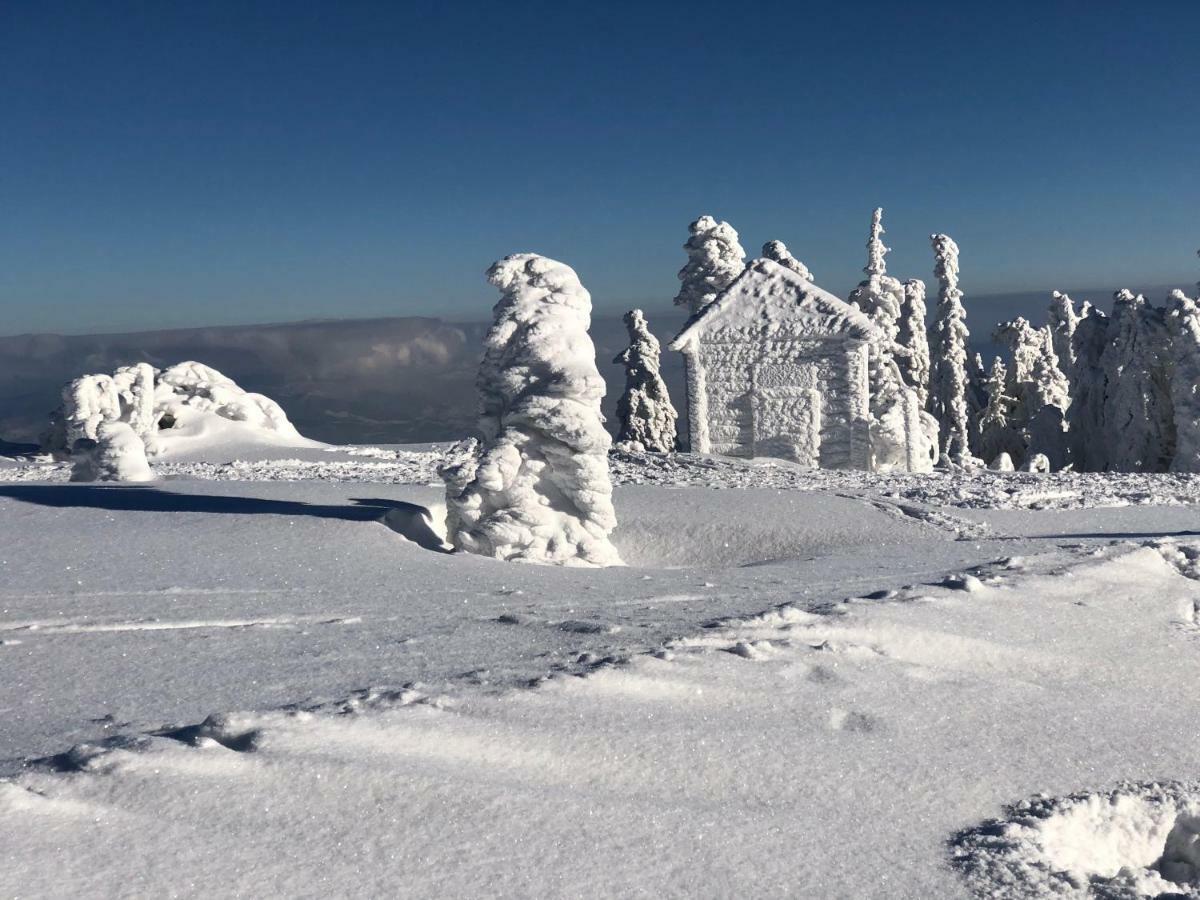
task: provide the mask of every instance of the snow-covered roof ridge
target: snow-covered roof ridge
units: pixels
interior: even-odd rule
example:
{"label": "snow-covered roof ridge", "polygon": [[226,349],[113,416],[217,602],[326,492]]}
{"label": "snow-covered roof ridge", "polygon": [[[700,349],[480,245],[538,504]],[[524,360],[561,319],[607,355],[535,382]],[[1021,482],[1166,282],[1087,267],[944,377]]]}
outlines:
{"label": "snow-covered roof ridge", "polygon": [[864,313],[781,264],[765,258],[758,258],[749,263],[743,273],[710,304],[690,318],[678,335],[669,344],[670,349],[679,350],[701,333],[718,328],[744,332],[772,332],[790,323],[808,325],[804,330],[864,340],[878,338],[878,329]]}

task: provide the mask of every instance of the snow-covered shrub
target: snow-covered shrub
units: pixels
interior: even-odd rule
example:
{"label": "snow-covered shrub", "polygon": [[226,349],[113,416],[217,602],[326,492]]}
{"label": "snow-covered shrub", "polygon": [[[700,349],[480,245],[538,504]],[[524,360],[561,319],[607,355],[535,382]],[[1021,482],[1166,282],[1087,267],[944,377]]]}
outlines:
{"label": "snow-covered shrub", "polygon": [[1071,375],[1072,400],[1068,413],[1068,436],[1072,460],[1077,471],[1105,471],[1108,462],[1107,447],[1110,438],[1105,429],[1105,400],[1107,389],[1107,379],[1102,360],[1109,338],[1109,317],[1100,310],[1085,303],[1076,324],[1072,340],[1072,354],[1075,360]]}
{"label": "snow-covered shrub", "polygon": [[677,275],[682,284],[674,301],[676,305],[686,306],[693,316],[714,300],[718,294],[731,284],[745,268],[745,252],[739,242],[737,232],[727,222],[719,222],[707,214],[689,224],[690,236],[684,246],[689,259]]}
{"label": "snow-covered shrub", "polygon": [[971,462],[968,431],[967,386],[967,346],[969,335],[965,322],[966,314],[962,304],[962,293],[958,286],[959,275],[958,246],[947,234],[933,234],[931,240],[935,256],[935,274],[939,281],[939,292],[931,343],[932,368],[930,398],[930,410],[938,421],[940,457],[947,462],[962,465]]}
{"label": "snow-covered shrub", "polygon": [[762,257],[774,261],[796,273],[809,282],[814,281],[813,275],[805,264],[793,256],[784,243],[778,240],[773,240],[765,243],[762,248]]}
{"label": "snow-covered shrub", "polygon": [[144,482],[153,480],[154,476],[147,462],[144,443],[128,423],[106,419],[98,425],[96,439],[82,438],[74,442],[72,449],[73,466],[71,476],[73,482],[103,481],[108,482]]}
{"label": "snow-covered shrub", "polygon": [[82,376],[73,380],[63,390],[62,397],[63,403],[61,419],[65,432],[63,436],[65,447],[70,449],[78,439],[97,440],[100,423],[118,420],[121,413],[120,400],[116,385],[112,377],[104,374]]}
{"label": "snow-covered shrub", "polygon": [[1051,471],[1051,463],[1046,455],[1041,453],[1031,453],[1022,468],[1023,471],[1031,473],[1047,473]]}
{"label": "snow-covered shrub", "polygon": [[1170,390],[1168,337],[1163,309],[1149,306],[1143,296],[1124,290],[1115,294],[1109,341],[1101,361],[1107,385],[1104,428],[1108,444],[1107,468],[1113,471],[1158,472],[1167,471],[1175,451],[1175,432]]}
{"label": "snow-covered shrub", "polygon": [[502,559],[573,565],[615,565],[621,562],[608,537],[616,526],[607,456],[611,442],[599,410],[606,386],[596,367],[594,346],[588,334],[592,299],[569,266],[535,254],[523,253],[504,258],[489,268],[488,279],[502,292],[486,340],[476,384],[480,393],[483,442],[460,446],[456,460],[442,469],[447,488],[447,538],[460,550]]}
{"label": "snow-covered shrub", "polygon": [[1170,470],[1177,472],[1200,473],[1200,306],[1177,289],[1170,294],[1167,321],[1171,335],[1171,356],[1172,362],[1170,386],[1176,433],[1176,447]]}
{"label": "snow-covered shrub", "polygon": [[909,279],[903,283],[903,298],[897,343],[907,352],[897,360],[907,384],[915,390],[922,410],[928,406],[931,373],[930,350],[926,327],[926,285],[919,279]]}
{"label": "snow-covered shrub", "polygon": [[677,413],[671,402],[666,385],[660,374],[660,343],[650,331],[643,313],[639,308],[626,313],[624,317],[630,340],[629,346],[613,361],[624,366],[626,373],[626,388],[617,405],[617,413],[620,423],[617,439],[620,444],[634,450],[663,453],[675,450]]}

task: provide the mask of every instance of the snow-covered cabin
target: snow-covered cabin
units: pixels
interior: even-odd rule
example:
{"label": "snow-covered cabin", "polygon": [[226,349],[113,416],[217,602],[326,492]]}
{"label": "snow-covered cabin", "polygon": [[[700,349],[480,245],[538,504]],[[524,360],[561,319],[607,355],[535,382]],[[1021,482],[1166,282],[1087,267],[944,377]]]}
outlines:
{"label": "snow-covered cabin", "polygon": [[694,451],[747,457],[768,456],[789,459],[812,467],[869,469],[870,463],[868,352],[870,342],[879,337],[875,325],[864,313],[780,264],[767,259],[757,259],[710,304],[693,316],[669,346],[684,354],[687,376],[690,447]]}

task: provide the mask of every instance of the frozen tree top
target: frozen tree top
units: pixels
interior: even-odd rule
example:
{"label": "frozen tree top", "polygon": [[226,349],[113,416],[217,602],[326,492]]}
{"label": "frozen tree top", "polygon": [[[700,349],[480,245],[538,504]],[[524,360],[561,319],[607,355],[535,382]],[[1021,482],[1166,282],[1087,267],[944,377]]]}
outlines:
{"label": "frozen tree top", "polygon": [[783,242],[778,240],[774,240],[764,243],[762,250],[762,256],[778,263],[792,270],[806,280],[813,281],[812,273],[803,262],[794,257]]}
{"label": "frozen tree top", "polygon": [[741,273],[744,267],[745,252],[740,244],[736,230],[726,222],[719,222],[712,216],[704,215],[690,224],[688,241],[683,245],[689,259],[678,275],[681,285],[674,304],[688,306],[692,313],[696,313],[709,303]]}
{"label": "frozen tree top", "polygon": [[873,213],[869,237],[867,244],[868,254],[868,262],[863,271],[869,276],[879,276],[886,275],[886,267],[885,256],[891,250],[882,243],[882,236],[885,232],[882,225],[882,208],[876,208]]}
{"label": "frozen tree top", "polygon": [[952,238],[945,234],[934,234],[929,237],[935,253],[935,276],[941,281],[945,283],[949,290],[957,291],[957,286],[959,278],[959,248]]}
{"label": "frozen tree top", "polygon": [[846,302],[803,278],[794,271],[769,259],[757,259],[711,304],[692,318],[669,346],[678,351],[704,333],[719,330],[733,331],[748,336],[803,336],[820,337],[836,335],[859,340],[870,340],[877,337],[877,328],[867,316]]}

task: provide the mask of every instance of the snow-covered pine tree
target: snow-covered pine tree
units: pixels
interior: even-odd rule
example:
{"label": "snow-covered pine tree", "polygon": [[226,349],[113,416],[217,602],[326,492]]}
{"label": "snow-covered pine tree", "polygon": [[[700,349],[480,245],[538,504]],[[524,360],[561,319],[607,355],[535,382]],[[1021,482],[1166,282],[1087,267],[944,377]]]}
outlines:
{"label": "snow-covered pine tree", "polygon": [[1016,401],[1009,393],[1009,381],[1007,369],[1002,360],[996,357],[986,381],[987,404],[979,420],[979,455],[993,468],[997,468],[993,463],[1003,454],[1007,454],[1012,465],[1011,459],[1023,459],[1025,444],[1023,438],[1012,422]]}
{"label": "snow-covered pine tree", "polygon": [[930,410],[939,423],[940,456],[945,462],[962,465],[971,461],[968,432],[967,385],[967,345],[969,334],[965,322],[966,313],[961,301],[962,293],[958,286],[959,275],[958,246],[947,234],[933,234],[931,240],[935,256],[935,274],[939,281],[939,291],[931,342],[932,370],[930,396]]}
{"label": "snow-covered pine tree", "polygon": [[484,352],[476,382],[481,402],[480,429],[484,437],[482,444],[471,441],[459,446],[455,460],[441,470],[446,483],[448,537],[457,549],[503,559],[569,565],[618,565],[621,561],[609,538],[616,525],[608,463],[609,438],[600,409],[606,386],[596,367],[594,346],[588,334],[592,301],[573,270],[564,264],[532,253],[519,253],[500,260],[488,270],[488,278],[502,293],[494,309],[495,320],[484,339]]}
{"label": "snow-covered pine tree", "polygon": [[1104,424],[1107,377],[1101,361],[1109,338],[1109,317],[1097,308],[1085,303],[1077,322],[1072,341],[1072,351],[1075,361],[1071,375],[1072,401],[1067,413],[1069,427],[1068,438],[1072,460],[1077,471],[1104,471],[1107,467],[1107,445],[1109,441]]}
{"label": "snow-covered pine tree", "polygon": [[121,417],[120,400],[113,378],[105,374],[80,376],[63,388],[63,420],[65,427],[65,449],[69,451],[78,439],[98,440],[98,427],[103,421],[116,421]]}
{"label": "snow-covered pine tree", "polygon": [[690,235],[684,246],[689,259],[677,275],[682,284],[674,301],[676,305],[686,306],[693,316],[709,304],[745,270],[745,252],[739,242],[737,232],[727,222],[718,222],[711,216],[704,215],[689,225]]}
{"label": "snow-covered pine tree", "polygon": [[970,357],[967,376],[968,437],[971,454],[985,463],[989,460],[983,455],[980,448],[981,420],[988,404],[988,396],[985,386],[988,380],[988,373],[984,365],[981,354],[977,352]]}
{"label": "snow-covered pine tree", "polygon": [[120,400],[121,420],[129,424],[145,445],[147,452],[154,452],[157,448],[157,417],[155,413],[155,369],[146,362],[119,368],[114,372],[113,379]]}
{"label": "snow-covered pine tree", "polygon": [[1171,358],[1172,362],[1170,384],[1176,434],[1176,449],[1170,468],[1172,472],[1200,473],[1200,307],[1180,290],[1175,290],[1169,296],[1167,321],[1171,335]]}
{"label": "snow-covered pine tree", "polygon": [[869,351],[871,469],[875,471],[916,471],[911,468],[915,460],[919,471],[927,471],[931,466],[932,449],[928,446],[918,401],[905,399],[907,394],[916,392],[906,385],[896,360],[897,352],[905,352],[897,343],[903,299],[903,288],[899,280],[886,274],[885,256],[889,249],[882,242],[881,208],[874,210],[867,248],[869,260],[863,270],[867,276],[850,295],[850,301],[872,319],[879,332]]}
{"label": "snow-covered pine tree", "polygon": [[920,279],[909,279],[903,283],[903,298],[897,343],[908,352],[897,361],[906,383],[916,391],[920,406],[923,410],[928,406],[931,368],[926,319],[926,286]]}
{"label": "snow-covered pine tree", "polygon": [[1073,344],[1073,336],[1079,320],[1072,299],[1065,293],[1053,291],[1048,314],[1048,324],[1053,336],[1053,347],[1058,359],[1060,367],[1069,382],[1075,363]]}
{"label": "snow-covered pine tree", "polygon": [[1122,289],[1115,294],[1109,341],[1102,360],[1107,382],[1105,409],[1105,427],[1109,471],[1160,472],[1167,470],[1175,452],[1175,435],[1170,390],[1168,341],[1164,310],[1149,306],[1143,296]]}
{"label": "snow-covered pine tree", "polygon": [[809,282],[813,281],[812,273],[803,262],[794,257],[783,242],[778,240],[774,240],[764,243],[762,250],[762,256],[778,263],[796,273]]}
{"label": "snow-covered pine tree", "polygon": [[676,446],[676,429],[677,413],[671,402],[666,385],[660,374],[660,342],[650,331],[643,312],[638,308],[625,313],[624,319],[629,335],[630,345],[613,361],[624,366],[626,374],[626,389],[616,405],[620,426],[617,438],[618,444],[633,450],[661,453],[672,452]]}

